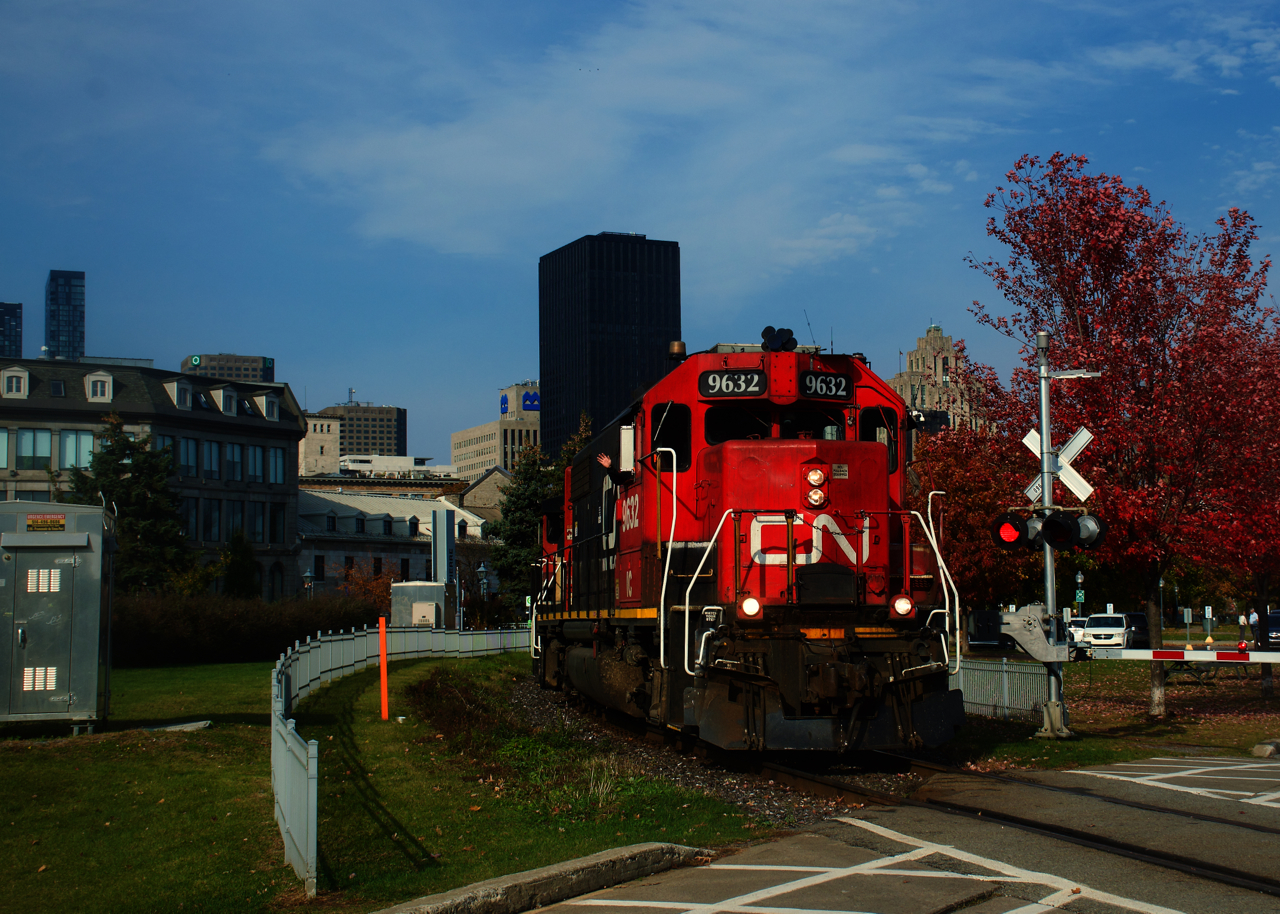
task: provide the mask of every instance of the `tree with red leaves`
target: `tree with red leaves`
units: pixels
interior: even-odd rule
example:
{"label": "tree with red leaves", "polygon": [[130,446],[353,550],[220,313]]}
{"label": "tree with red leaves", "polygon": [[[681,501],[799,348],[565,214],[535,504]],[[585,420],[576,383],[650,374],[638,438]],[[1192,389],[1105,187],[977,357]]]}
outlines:
{"label": "tree with red leaves", "polygon": [[[1192,235],[1141,187],[1129,188],[1118,177],[1085,173],[1086,158],[1056,153],[1046,161],[1024,155],[985,205],[999,214],[988,219],[988,233],[1009,248],[1008,262],[968,260],[992,279],[1012,310],[1009,316],[995,316],[976,300],[971,309],[980,322],[1022,342],[1024,366],[1016,370],[1009,388],[979,370],[979,408],[999,433],[1016,441],[1037,423],[1034,333],[1045,329],[1052,335],[1051,368],[1101,370],[1101,378],[1053,382],[1053,443],[1060,444],[1081,424],[1096,437],[1076,463],[1096,488],[1089,507],[1110,523],[1105,556],[1132,571],[1146,604],[1154,648],[1160,646],[1161,623],[1156,602],[1158,581],[1176,555],[1192,562],[1233,562],[1243,566],[1260,554],[1257,521],[1261,505],[1276,515],[1276,440],[1259,423],[1271,414],[1277,347],[1274,314],[1260,305],[1271,260],[1255,263],[1248,252],[1257,232],[1249,214],[1234,208],[1217,221],[1216,234]],[[1150,715],[1164,717],[1163,663],[1152,662]]]}

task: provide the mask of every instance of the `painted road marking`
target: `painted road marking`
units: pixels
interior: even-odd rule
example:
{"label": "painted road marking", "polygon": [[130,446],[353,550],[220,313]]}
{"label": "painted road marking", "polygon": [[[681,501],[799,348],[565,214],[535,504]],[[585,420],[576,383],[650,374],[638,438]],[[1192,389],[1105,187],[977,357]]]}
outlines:
{"label": "painted road marking", "polygon": [[[1050,874],[1028,870],[944,845],[913,837],[867,821],[840,817],[835,820],[913,848],[905,852],[845,867],[809,867],[762,864],[712,864],[708,869],[809,874],[762,889],[715,902],[640,900],[594,897],[571,900],[568,904],[589,907],[648,908],[681,912],[685,914],[816,914],[812,909],[791,907],[771,907],[764,903],[799,890],[854,876],[928,878],[988,883],[1043,886],[1050,890],[1039,901],[1029,902],[1005,914],[1042,914],[1085,899],[1144,914],[1184,914],[1176,910],[1116,895]],[[939,855],[989,871],[992,875],[950,872],[942,870],[908,868],[903,865]],[[880,914],[863,910],[839,910],[823,909],[820,914]]]}
{"label": "painted road marking", "polygon": [[[1193,763],[1183,759],[1157,758],[1140,762],[1120,763],[1100,769],[1076,769],[1068,773],[1148,785],[1194,795],[1276,808],[1280,808],[1280,763],[1267,761],[1243,761],[1239,759],[1221,758],[1195,759]],[[1256,783],[1255,789],[1233,789],[1249,786]]]}

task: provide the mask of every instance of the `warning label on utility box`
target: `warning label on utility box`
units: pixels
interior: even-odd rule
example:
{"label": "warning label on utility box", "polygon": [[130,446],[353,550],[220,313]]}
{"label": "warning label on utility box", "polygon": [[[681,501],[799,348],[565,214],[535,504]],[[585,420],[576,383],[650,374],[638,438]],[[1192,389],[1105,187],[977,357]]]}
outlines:
{"label": "warning label on utility box", "polygon": [[28,514],[26,528],[28,532],[42,532],[65,531],[66,527],[66,516],[63,512],[58,514],[48,513]]}

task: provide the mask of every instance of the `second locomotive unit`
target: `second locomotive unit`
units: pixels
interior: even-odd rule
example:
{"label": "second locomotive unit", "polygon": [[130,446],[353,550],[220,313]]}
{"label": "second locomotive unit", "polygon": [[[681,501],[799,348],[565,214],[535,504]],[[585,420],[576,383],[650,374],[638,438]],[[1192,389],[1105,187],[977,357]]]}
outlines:
{"label": "second locomotive unit", "polygon": [[767,331],[764,345],[719,345],[686,358],[595,437],[566,470],[564,501],[546,506],[539,594],[535,597],[533,646],[535,673],[546,687],[575,689],[600,703],[728,749],[844,751],[939,744],[964,720],[961,695],[948,688],[948,666],[955,662],[956,600],[929,521],[906,505],[909,413],[903,401],[859,356],[826,354],[790,341],[771,352]]}

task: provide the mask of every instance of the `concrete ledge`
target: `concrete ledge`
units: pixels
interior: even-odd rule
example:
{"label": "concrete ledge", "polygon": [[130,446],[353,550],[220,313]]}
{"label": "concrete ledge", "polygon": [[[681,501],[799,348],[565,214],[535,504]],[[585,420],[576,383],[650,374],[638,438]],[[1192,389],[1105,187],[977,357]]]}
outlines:
{"label": "concrete ledge", "polygon": [[492,879],[448,892],[423,897],[374,913],[379,914],[514,914],[557,903],[566,899],[646,876],[703,858],[714,857],[714,851],[673,844],[653,842],[627,846],[541,868]]}
{"label": "concrete ledge", "polygon": [[1265,758],[1275,757],[1280,751],[1280,738],[1273,738],[1275,739],[1266,740],[1254,746],[1252,750],[1252,755],[1256,757]]}

